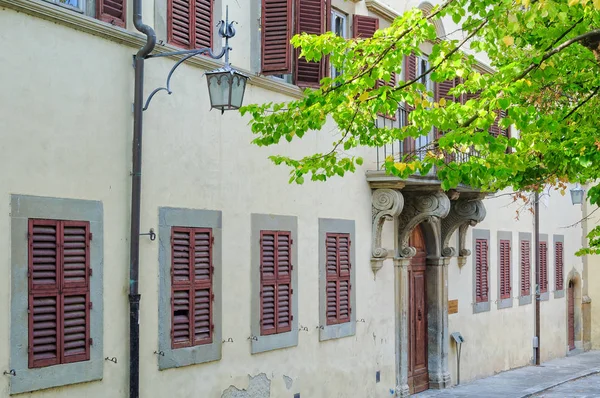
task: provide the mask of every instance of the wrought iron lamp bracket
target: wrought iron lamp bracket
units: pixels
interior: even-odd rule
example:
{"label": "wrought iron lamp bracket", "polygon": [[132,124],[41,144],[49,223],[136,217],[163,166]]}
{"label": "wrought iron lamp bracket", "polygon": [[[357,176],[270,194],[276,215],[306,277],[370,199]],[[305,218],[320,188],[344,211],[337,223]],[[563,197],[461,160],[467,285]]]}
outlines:
{"label": "wrought iron lamp bracket", "polygon": [[146,59],[176,56],[184,56],[179,61],[174,64],[169,73],[164,87],[159,87],[152,91],[144,104],[143,111],[147,110],[151,101],[156,94],[161,91],[166,91],[169,95],[172,94],[171,85],[171,79],[174,72],[182,63],[195,56],[206,54],[211,58],[216,60],[225,57],[225,68],[230,68],[229,61],[229,53],[232,49],[229,45],[229,39],[235,36],[236,31],[233,26],[236,22],[235,21],[229,22],[228,19],[228,8],[227,6],[226,17],[226,21],[221,20],[217,25],[219,34],[222,38],[225,38],[225,45],[218,54],[214,54],[211,48],[204,48],[171,52],[148,55]]}

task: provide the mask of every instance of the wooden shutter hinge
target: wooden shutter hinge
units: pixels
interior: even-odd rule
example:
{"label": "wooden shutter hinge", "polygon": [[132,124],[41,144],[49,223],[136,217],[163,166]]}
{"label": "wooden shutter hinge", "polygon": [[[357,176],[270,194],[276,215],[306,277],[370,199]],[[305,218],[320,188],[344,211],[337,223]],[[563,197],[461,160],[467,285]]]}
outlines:
{"label": "wooden shutter hinge", "polygon": [[92,241],[93,239],[93,234],[91,231],[89,234],[89,240]]}
{"label": "wooden shutter hinge", "polygon": [[90,346],[93,345],[93,338],[89,338],[89,344]]}
{"label": "wooden shutter hinge", "polygon": [[211,295],[211,301],[214,301],[215,299],[215,295],[213,292]]}
{"label": "wooden shutter hinge", "polygon": [[89,308],[90,310],[93,309],[93,302],[90,301],[89,304]]}
{"label": "wooden shutter hinge", "polygon": [[89,276],[91,277],[93,274],[93,270],[90,266],[89,271]]}
{"label": "wooden shutter hinge", "polygon": [[289,294],[293,294],[294,292],[293,288],[292,290],[291,288],[291,293]]}
{"label": "wooden shutter hinge", "polygon": [[211,236],[211,249],[214,244],[214,236]]}
{"label": "wooden shutter hinge", "polygon": [[291,321],[295,320],[294,319],[294,315],[291,315],[290,318]]}
{"label": "wooden shutter hinge", "polygon": [[211,330],[213,333],[215,329],[215,325],[213,324],[211,324]]}

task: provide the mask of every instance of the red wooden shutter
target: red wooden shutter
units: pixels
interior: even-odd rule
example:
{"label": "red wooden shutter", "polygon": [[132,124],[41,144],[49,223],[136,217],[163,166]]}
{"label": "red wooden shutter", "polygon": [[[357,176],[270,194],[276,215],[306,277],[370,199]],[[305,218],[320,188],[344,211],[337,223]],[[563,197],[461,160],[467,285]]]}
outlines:
{"label": "red wooden shutter", "polygon": [[97,19],[106,22],[110,23],[114,25],[119,26],[124,28],[126,23],[126,8],[127,0],[96,0],[96,11]]}
{"label": "red wooden shutter", "polygon": [[359,15],[353,15],[353,37],[358,38],[368,38],[372,37],[375,32],[379,29],[379,19],[367,16]]}
{"label": "red wooden shutter", "polygon": [[264,74],[284,74],[291,73],[291,45],[290,45],[292,21],[292,0],[262,0],[261,49],[261,72]]}
{"label": "red wooden shutter", "polygon": [[284,231],[261,231],[260,249],[261,263],[261,317],[260,321],[261,335],[266,335],[287,332],[291,330],[293,318],[292,303],[292,272],[293,266],[291,262],[292,241],[290,232]]}
{"label": "red wooden shutter", "polygon": [[526,296],[530,295],[531,279],[531,274],[530,251],[530,242],[526,240],[522,240],[521,243],[520,272],[521,271],[520,283],[521,295]]}
{"label": "red wooden shutter", "polygon": [[488,302],[488,241],[485,239],[476,239],[475,262],[475,277],[476,281],[475,285],[476,291],[476,302]]}
{"label": "red wooden shutter", "polygon": [[172,262],[171,275],[172,279],[171,288],[172,325],[171,334],[172,348],[179,348],[191,345],[191,320],[192,316],[191,291],[192,273],[190,265],[191,263],[191,230],[188,228],[172,228],[171,239],[171,252]]}
{"label": "red wooden shutter", "polygon": [[349,234],[331,233],[327,233],[326,238],[326,316],[328,325],[350,322],[351,310],[351,305],[350,294],[351,290],[350,277],[351,268],[350,257],[350,247],[351,243]]}
{"label": "red wooden shutter", "polygon": [[506,299],[510,298],[511,292],[510,259],[510,240],[501,240],[500,243],[500,299]]}
{"label": "red wooden shutter", "polygon": [[60,269],[59,239],[60,231],[59,221],[47,220],[29,220],[29,306],[28,310],[29,322],[29,368],[41,367],[58,364],[60,357],[59,347],[60,341],[60,301],[59,297]]}
{"label": "red wooden shutter", "polygon": [[[415,54],[411,54],[405,57],[405,65],[404,78],[405,82],[409,82],[417,78],[417,58]],[[403,140],[403,154],[414,154],[416,148],[415,139],[412,137],[408,137]],[[406,115],[406,123],[409,124],[409,116],[411,111],[415,108],[407,103],[405,103]]]}
{"label": "red wooden shutter", "polygon": [[563,261],[564,257],[563,250],[563,242],[555,242],[555,290],[564,290],[563,265]]}
{"label": "red wooden shutter", "polygon": [[539,255],[540,259],[539,264],[540,262],[540,269],[538,269],[538,277],[540,288],[540,293],[544,293],[548,291],[547,267],[547,242],[540,242],[540,253]]}
{"label": "red wooden shutter", "polygon": [[[329,8],[330,1],[316,0],[296,0],[296,21],[297,33],[319,34],[323,34],[326,28],[328,16],[330,15]],[[320,81],[326,74],[325,65],[326,65],[325,58],[318,62],[308,62],[303,58],[299,58],[300,49],[296,49],[295,78],[295,82],[298,86],[305,87],[319,87]]]}
{"label": "red wooden shutter", "polygon": [[62,275],[62,313],[63,317],[62,328],[63,345],[61,362],[66,363],[89,360],[89,344],[90,338],[89,323],[89,310],[91,305],[89,299],[89,276],[90,272],[89,249],[89,239],[90,235],[88,222],[68,221],[63,221],[61,245],[63,270]]}
{"label": "red wooden shutter", "polygon": [[207,48],[212,48],[213,16],[213,0],[168,0],[168,19],[167,23],[168,37],[168,42],[177,46],[188,49],[209,47]]}
{"label": "red wooden shutter", "polygon": [[91,273],[90,265],[89,246],[91,237],[88,222],[44,220],[29,220],[29,368],[89,360],[90,355],[90,320],[89,277]]}
{"label": "red wooden shutter", "polygon": [[171,270],[172,282],[172,327],[171,332],[172,348],[178,348],[211,343],[213,330],[212,317],[212,304],[213,300],[212,285],[213,266],[212,261],[212,230],[203,228],[185,228],[173,227],[171,236],[172,266]]}

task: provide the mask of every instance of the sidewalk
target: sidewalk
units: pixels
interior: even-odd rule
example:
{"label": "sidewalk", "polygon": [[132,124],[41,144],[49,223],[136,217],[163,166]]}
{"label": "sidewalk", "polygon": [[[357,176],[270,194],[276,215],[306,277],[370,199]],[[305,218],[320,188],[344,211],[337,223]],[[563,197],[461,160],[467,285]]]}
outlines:
{"label": "sidewalk", "polygon": [[569,381],[594,374],[600,373],[600,351],[591,351],[578,355],[552,360],[544,363],[540,366],[528,366],[503,372],[493,376],[477,380],[444,390],[429,390],[413,396],[420,398],[436,397],[465,398],[483,397],[488,398],[525,398]]}

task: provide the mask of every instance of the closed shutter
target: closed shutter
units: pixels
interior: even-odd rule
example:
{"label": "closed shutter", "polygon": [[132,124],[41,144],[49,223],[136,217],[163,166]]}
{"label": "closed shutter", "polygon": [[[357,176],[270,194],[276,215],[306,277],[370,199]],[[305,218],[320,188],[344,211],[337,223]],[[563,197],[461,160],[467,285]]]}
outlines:
{"label": "closed shutter", "polygon": [[539,260],[540,269],[538,269],[538,277],[540,288],[540,293],[544,293],[548,291],[547,265],[547,242],[540,242],[539,247],[540,245],[540,255],[539,253],[540,262]]}
{"label": "closed shutter", "polygon": [[89,296],[89,278],[91,274],[89,249],[91,237],[88,222],[44,220],[29,220],[29,360],[29,368],[89,360],[90,354],[90,314],[91,304]]}
{"label": "closed shutter", "polygon": [[326,315],[327,325],[339,324],[350,321],[351,311],[351,292],[350,275],[351,271],[350,254],[350,247],[351,243],[349,234],[329,233],[326,236],[326,303]]}
{"label": "closed shutter", "polygon": [[[405,73],[404,71],[405,82],[409,82],[414,80],[417,76],[417,58],[415,54],[411,54],[405,57]],[[416,149],[415,139],[412,137],[408,137],[403,140],[403,150],[404,154],[414,154]],[[407,103],[405,104],[406,114],[406,122],[409,123],[409,116],[411,111],[415,108]]]}
{"label": "closed shutter", "polygon": [[563,242],[555,242],[555,290],[564,290],[563,263],[564,256],[563,251]]}
{"label": "closed shutter", "polygon": [[[456,101],[455,97],[449,94],[450,90],[452,90],[455,86],[455,79],[441,82],[435,84],[435,102],[439,102],[442,98],[446,101]],[[434,136],[436,139],[440,137],[444,132],[439,131],[437,127],[434,127]],[[447,160],[452,160],[451,156],[446,156]]]}
{"label": "closed shutter", "polygon": [[292,254],[292,243],[290,231],[261,231],[260,246],[260,265],[261,275],[260,306],[261,312],[260,325],[261,335],[267,335],[291,331],[293,318],[292,303],[293,303],[292,274],[293,266],[291,262]]}
{"label": "closed shutter", "polygon": [[359,15],[353,15],[353,37],[358,38],[368,38],[372,37],[375,32],[379,29],[379,19],[367,16]]}
{"label": "closed shutter", "polygon": [[475,258],[475,276],[476,302],[488,302],[488,241],[485,239],[476,239]]}
{"label": "closed shutter", "polygon": [[199,48],[212,48],[213,4],[213,0],[168,0],[168,19],[167,23],[168,37],[168,42],[177,46],[188,49]]}
{"label": "closed shutter", "polygon": [[[329,5],[330,1],[316,0],[297,0],[296,7],[296,19],[297,33],[318,34],[324,34],[326,27],[329,14],[330,16]],[[303,58],[299,58],[300,49],[296,49],[295,78],[295,82],[298,86],[305,87],[319,87],[320,81],[326,74],[326,62],[325,58],[318,62],[308,62]]]}
{"label": "closed shutter", "polygon": [[520,284],[521,296],[526,296],[530,295],[531,291],[531,273],[530,250],[530,242],[526,240],[522,240],[521,243],[520,269],[521,274],[520,277]]}
{"label": "closed shutter", "polygon": [[124,28],[126,23],[126,8],[127,0],[96,0],[96,14],[98,19],[102,21],[110,23],[114,25],[119,26]]}
{"label": "closed shutter", "polygon": [[510,240],[500,240],[500,298],[502,299],[506,299],[510,298],[511,293],[510,258]]}
{"label": "closed shutter", "polygon": [[266,75],[269,74],[284,74],[291,73],[291,45],[290,45],[292,21],[292,0],[262,0],[261,49],[261,72]]}
{"label": "closed shutter", "polygon": [[172,259],[171,276],[171,302],[172,318],[171,333],[172,349],[211,343],[213,330],[212,317],[212,304],[214,299],[212,291],[212,277],[214,270],[212,263],[212,230],[203,228],[187,228],[173,227],[171,237],[171,255]]}

